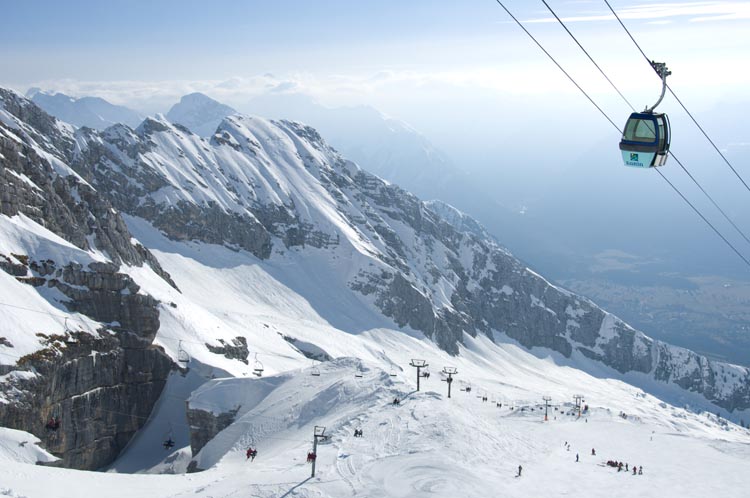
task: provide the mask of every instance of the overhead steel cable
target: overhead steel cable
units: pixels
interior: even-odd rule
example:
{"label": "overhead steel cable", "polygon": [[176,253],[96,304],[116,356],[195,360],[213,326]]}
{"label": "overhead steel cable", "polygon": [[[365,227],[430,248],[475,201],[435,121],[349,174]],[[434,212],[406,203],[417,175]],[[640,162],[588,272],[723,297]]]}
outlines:
{"label": "overhead steel cable", "polygon": [[541,0],[551,13],[584,53],[599,71],[602,75],[612,87],[635,113],[635,108],[611,80],[593,58],[572,33],[549,5],[546,0]]}
{"label": "overhead steel cable", "polygon": [[670,186],[681,197],[714,231],[726,244],[730,246],[737,255],[750,267],[750,262],[715,228],[695,206],[688,200],[672,182],[670,182],[658,168],[654,168],[659,174]]}
{"label": "overhead steel cable", "polygon": [[[721,151],[693,115],[674,92],[668,84],[667,88],[671,94],[687,114],[711,145],[748,191],[750,192],[750,187],[731,163]],[[647,56],[633,36],[608,1],[609,0],[604,0],[604,1],[618,22],[628,35],[647,62],[651,63],[651,59]]]}
{"label": "overhead steel cable", "polygon": [[[559,17],[546,0],[541,0],[550,12],[584,53],[630,108],[632,112],[636,112],[635,108],[611,80],[603,70],[568,28],[561,18]],[[671,150],[669,153],[688,176],[722,215],[732,226],[749,245],[750,239],[718,204],[714,199],[688,170]]]}
{"label": "overhead steel cable", "polygon": [[[495,0],[515,22],[535,43],[554,63],[566,76],[584,95],[619,133],[621,133],[620,129],[614,122],[575,80],[542,45],[506,7],[501,0]],[[652,169],[656,169],[659,174],[679,195],[699,216],[742,260],[750,268],[750,261],[738,251],[734,245],[727,239],[721,233],[679,190],[676,186],[667,179],[656,167]]]}
{"label": "overhead steel cable", "polygon": [[506,12],[551,60],[584,95],[596,108],[619,132],[619,128],[589,95],[585,91],[575,80],[556,60],[542,45],[525,27],[504,5],[501,0],[495,0]]}

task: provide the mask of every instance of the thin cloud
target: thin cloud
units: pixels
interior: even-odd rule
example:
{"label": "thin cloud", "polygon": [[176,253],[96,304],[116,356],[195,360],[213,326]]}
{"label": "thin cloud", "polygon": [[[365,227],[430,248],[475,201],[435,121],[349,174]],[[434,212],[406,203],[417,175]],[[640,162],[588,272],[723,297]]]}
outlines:
{"label": "thin cloud", "polygon": [[[618,13],[621,19],[640,20],[668,20],[676,18],[689,18],[688,21],[695,22],[724,21],[750,19],[750,4],[746,2],[686,2],[678,3],[642,4],[620,9]],[[561,18],[564,22],[599,22],[616,20],[612,13],[592,14],[573,16]],[[558,22],[554,17],[547,17],[527,20],[524,22],[533,23],[545,23]]]}

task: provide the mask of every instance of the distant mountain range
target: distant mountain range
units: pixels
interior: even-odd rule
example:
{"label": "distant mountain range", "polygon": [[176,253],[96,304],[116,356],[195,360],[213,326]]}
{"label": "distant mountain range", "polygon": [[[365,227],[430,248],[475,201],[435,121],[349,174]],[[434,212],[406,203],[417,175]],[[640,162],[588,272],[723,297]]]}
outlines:
{"label": "distant mountain range", "polygon": [[26,95],[36,104],[50,114],[65,122],[72,124],[78,127],[89,127],[94,129],[101,130],[118,123],[122,123],[132,127],[136,126],[143,120],[144,116],[126,107],[112,104],[102,98],[90,97],[74,98],[61,93],[54,93],[42,91],[38,88],[30,88]]}

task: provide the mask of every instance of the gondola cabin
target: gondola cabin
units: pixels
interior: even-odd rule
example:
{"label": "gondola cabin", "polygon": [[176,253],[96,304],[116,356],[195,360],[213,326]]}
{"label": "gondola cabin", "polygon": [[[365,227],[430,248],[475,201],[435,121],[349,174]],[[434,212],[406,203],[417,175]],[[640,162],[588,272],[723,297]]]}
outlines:
{"label": "gondola cabin", "polygon": [[669,121],[666,114],[654,113],[632,113],[625,126],[619,147],[622,153],[623,162],[626,166],[644,168],[655,167],[664,165],[667,159],[671,136]]}

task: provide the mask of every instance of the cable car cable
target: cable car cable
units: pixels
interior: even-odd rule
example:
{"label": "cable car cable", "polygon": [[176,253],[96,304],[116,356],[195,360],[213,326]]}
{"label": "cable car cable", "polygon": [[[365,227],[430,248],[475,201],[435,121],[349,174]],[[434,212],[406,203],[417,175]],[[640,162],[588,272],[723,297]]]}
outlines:
{"label": "cable car cable", "polygon": [[635,108],[605,73],[593,58],[572,33],[549,5],[546,0],[541,0],[547,8],[584,53],[609,83],[612,87],[635,113]]}
{"label": "cable car cable", "polygon": [[[705,137],[741,182],[748,191],[750,191],[750,187],[748,184],[737,171],[726,157],[720,150],[692,114],[677,96],[669,85],[666,85],[670,93],[680,105]],[[608,1],[609,0],[604,0],[604,1],[621,26],[625,31],[643,56],[650,64],[651,60],[645,53]]]}
{"label": "cable car cable", "polygon": [[714,231],[726,244],[730,246],[735,253],[750,267],[750,261],[743,256],[718,230],[714,227],[694,205],[676,188],[672,182],[670,182],[658,168],[654,168],[659,174],[680,196]]}
{"label": "cable car cable", "polygon": [[[588,94],[554,58],[511,12],[507,8],[500,0],[495,0],[515,22],[556,65],[610,123],[620,133],[622,132],[614,122]],[[750,267],[750,261],[743,256],[734,246],[730,241],[723,236],[707,218],[700,213],[700,212],[660,171],[660,175],[680,196],[729,247]]]}
{"label": "cable car cable", "polygon": [[536,44],[569,79],[599,111],[619,132],[620,130],[617,124],[614,123],[609,117],[583,89],[572,77],[555,59],[525,27],[504,5],[501,0],[495,0],[518,25]]}
{"label": "cable car cable", "polygon": [[[563,21],[550,6],[546,0],[541,0],[550,12],[589,59],[620,96],[627,104],[633,112],[637,112],[634,107],[620,91],[588,52],[568,28]],[[703,193],[716,208],[748,244],[750,244],[750,239],[727,214],[718,204],[714,199],[686,168],[680,160],[676,157],[672,151],[668,151],[669,155],[673,157],[680,167]]]}

